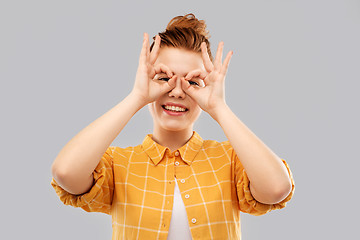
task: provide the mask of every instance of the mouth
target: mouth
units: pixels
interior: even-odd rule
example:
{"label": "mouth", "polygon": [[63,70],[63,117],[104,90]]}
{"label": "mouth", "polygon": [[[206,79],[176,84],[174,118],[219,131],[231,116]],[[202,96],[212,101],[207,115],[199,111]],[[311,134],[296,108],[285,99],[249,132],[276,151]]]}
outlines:
{"label": "mouth", "polygon": [[174,116],[181,116],[187,114],[187,113],[189,110],[186,106],[179,104],[171,103],[167,103],[163,105],[161,105],[161,106],[164,111],[167,115]]}
{"label": "mouth", "polygon": [[184,112],[188,111],[188,109],[183,107],[171,105],[162,105],[162,108],[165,110],[173,112]]}

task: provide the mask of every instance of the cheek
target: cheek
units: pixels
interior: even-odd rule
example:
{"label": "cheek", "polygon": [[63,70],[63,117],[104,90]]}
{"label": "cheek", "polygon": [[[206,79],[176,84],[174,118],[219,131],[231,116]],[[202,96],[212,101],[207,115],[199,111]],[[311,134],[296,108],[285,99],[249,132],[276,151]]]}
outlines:
{"label": "cheek", "polygon": [[194,109],[194,117],[196,121],[199,117],[202,111],[202,110],[199,106],[195,106],[197,107]]}

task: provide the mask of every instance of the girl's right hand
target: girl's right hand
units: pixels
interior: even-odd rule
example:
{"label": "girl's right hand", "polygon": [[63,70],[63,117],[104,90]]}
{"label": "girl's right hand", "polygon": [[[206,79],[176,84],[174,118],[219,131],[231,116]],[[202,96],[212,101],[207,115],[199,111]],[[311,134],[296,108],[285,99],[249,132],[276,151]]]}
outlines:
{"label": "girl's right hand", "polygon": [[[147,33],[144,33],[144,36],[142,48],[139,59],[139,63],[136,75],[135,83],[131,94],[135,95],[139,99],[143,105],[145,105],[154,101],[163,94],[169,91],[175,87],[176,77],[166,65],[160,64],[154,65],[159,54],[160,46],[161,39],[159,35],[156,35],[154,47],[150,53],[149,37]],[[164,73],[168,76],[169,80],[167,81],[158,80],[154,79],[155,75],[160,73]]]}

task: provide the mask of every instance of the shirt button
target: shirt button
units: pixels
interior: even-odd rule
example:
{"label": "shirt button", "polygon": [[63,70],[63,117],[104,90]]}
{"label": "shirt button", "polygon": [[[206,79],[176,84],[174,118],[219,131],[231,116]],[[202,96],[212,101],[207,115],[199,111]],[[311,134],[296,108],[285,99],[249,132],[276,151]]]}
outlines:
{"label": "shirt button", "polygon": [[177,150],[175,153],[176,158],[178,155],[179,157],[179,152]]}
{"label": "shirt button", "polygon": [[175,163],[176,167],[177,166],[180,164],[177,160]]}
{"label": "shirt button", "polygon": [[190,197],[189,194],[186,194],[185,197],[187,199]]}
{"label": "shirt button", "polygon": [[196,223],[197,219],[196,221],[196,218],[192,218],[191,222],[192,220],[192,223]]}
{"label": "shirt button", "polygon": [[181,179],[180,181],[181,183],[185,183],[185,179]]}

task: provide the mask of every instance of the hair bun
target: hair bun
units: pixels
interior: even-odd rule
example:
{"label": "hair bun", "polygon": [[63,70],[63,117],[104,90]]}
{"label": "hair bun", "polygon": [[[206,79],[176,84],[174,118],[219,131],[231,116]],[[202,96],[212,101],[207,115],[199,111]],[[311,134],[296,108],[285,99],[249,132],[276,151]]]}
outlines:
{"label": "hair bun", "polygon": [[166,28],[166,30],[173,30],[177,28],[190,28],[196,32],[197,33],[204,36],[207,39],[211,38],[210,37],[209,32],[206,28],[206,25],[204,20],[198,20],[195,16],[194,14],[190,13],[191,14],[187,14],[184,16],[178,16],[173,18],[168,24]]}

